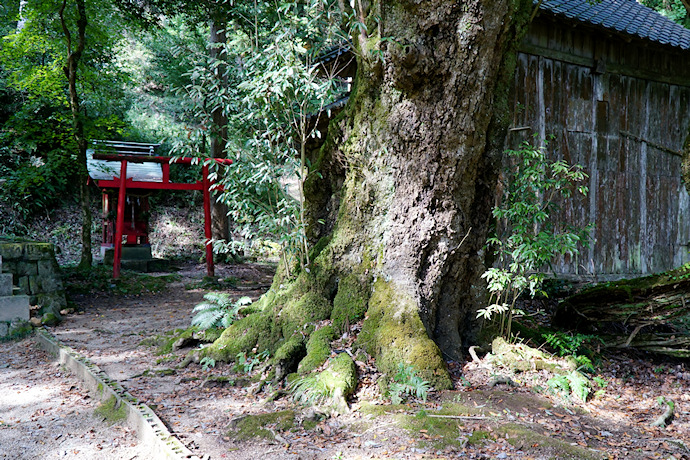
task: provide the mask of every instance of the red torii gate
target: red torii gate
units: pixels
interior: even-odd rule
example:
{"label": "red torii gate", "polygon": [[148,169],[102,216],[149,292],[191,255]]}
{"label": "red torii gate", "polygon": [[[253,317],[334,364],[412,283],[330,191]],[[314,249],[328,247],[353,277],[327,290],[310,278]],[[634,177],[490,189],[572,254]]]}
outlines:
{"label": "red torii gate", "polygon": [[[121,162],[119,179],[115,177],[111,180],[97,180],[97,186],[104,188],[113,188],[118,189],[118,204],[114,245],[113,278],[119,278],[121,266],[122,248],[122,240],[124,228],[124,218],[126,190],[130,188],[156,190],[201,190],[203,195],[204,216],[206,244],[206,263],[208,276],[214,276],[213,251],[210,242],[212,238],[211,229],[210,190],[212,183],[208,178],[209,164],[213,162],[222,165],[232,165],[232,160],[226,159],[208,158],[204,159],[184,157],[180,158],[144,155],[110,154],[100,154],[94,153],[93,158],[98,160],[117,161]],[[132,178],[127,179],[127,163],[142,163],[147,162],[160,163],[162,168],[162,182],[156,182],[138,181]],[[202,173],[202,180],[194,183],[176,183],[170,182],[170,163],[190,165],[203,160]]]}

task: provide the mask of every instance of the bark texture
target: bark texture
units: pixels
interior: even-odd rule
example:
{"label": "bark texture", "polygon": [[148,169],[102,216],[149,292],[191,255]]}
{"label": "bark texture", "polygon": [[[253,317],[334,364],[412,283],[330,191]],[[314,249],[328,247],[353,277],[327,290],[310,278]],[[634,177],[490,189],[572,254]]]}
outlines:
{"label": "bark texture", "polygon": [[[366,316],[356,343],[376,358],[379,369],[392,376],[400,363],[410,364],[439,389],[451,385],[443,358],[460,360],[463,346],[472,343],[477,327],[475,311],[484,302],[479,275],[484,271],[482,249],[485,244],[496,177],[494,151],[501,151],[507,117],[492,117],[494,107],[504,111],[513,68],[509,56],[532,12],[532,1],[512,0],[452,2],[444,0],[408,1],[371,3],[355,12],[367,29],[354,38],[358,56],[358,71],[352,95],[344,113],[331,123],[325,143],[311,158],[314,172],[305,183],[309,238],[313,247],[312,266],[294,281],[278,278],[264,300],[264,320],[251,319],[232,326],[210,352],[227,356],[241,348],[236,336],[253,345],[262,338],[246,340],[253,327],[266,327],[275,332],[263,335],[287,344],[292,330],[308,335],[312,329],[287,325],[299,310],[301,322],[328,320],[341,332]],[[311,339],[294,339],[292,349],[309,354]]]}
{"label": "bark texture", "polygon": [[92,218],[90,205],[91,201],[90,190],[88,183],[87,159],[86,155],[87,143],[84,133],[84,124],[81,112],[80,100],[77,88],[77,78],[79,62],[84,52],[86,40],[85,36],[87,23],[85,0],[76,0],[75,4],[77,12],[76,31],[76,37],[73,37],[65,19],[65,10],[67,6],[67,0],[63,0],[59,13],[62,28],[67,44],[67,60],[63,69],[68,81],[69,100],[73,121],[73,133],[77,146],[77,158],[80,174],[79,190],[82,221],[81,235],[82,247],[79,268],[90,268],[92,264],[92,247],[91,234]]}
{"label": "bark texture", "polygon": [[[212,130],[210,138],[210,156],[213,158],[226,158],[225,150],[227,141],[227,118],[223,112],[223,108],[219,105],[211,110],[212,123]],[[212,238],[218,240],[228,240],[230,235],[229,228],[228,209],[214,194],[213,198],[211,211],[212,217]],[[226,43],[226,33],[225,31],[226,23],[219,19],[215,19],[210,22],[210,31],[209,38],[211,58],[224,61],[225,53],[220,46]],[[226,65],[218,65],[215,70],[216,77],[221,87],[227,87]]]}

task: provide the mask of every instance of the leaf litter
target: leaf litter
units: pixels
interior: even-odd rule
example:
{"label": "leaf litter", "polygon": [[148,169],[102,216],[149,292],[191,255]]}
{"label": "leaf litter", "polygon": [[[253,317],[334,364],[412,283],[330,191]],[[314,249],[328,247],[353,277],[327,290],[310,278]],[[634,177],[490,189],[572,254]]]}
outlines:
{"label": "leaf litter", "polygon": [[[690,458],[690,378],[686,363],[618,353],[606,357],[597,372],[606,384],[604,390],[586,402],[575,401],[545,390],[549,373],[535,370],[512,375],[516,385],[491,385],[492,370],[473,363],[447,363],[457,386],[454,391],[432,393],[426,403],[415,401],[393,407],[381,394],[374,359],[357,357],[358,389],[350,401],[351,413],[329,418],[294,405],[289,397],[268,398],[281,387],[265,388],[258,394],[248,390],[250,382],[227,364],[219,363],[204,370],[196,364],[178,368],[188,348],[158,356],[157,348],[141,344],[144,339],[189,326],[193,308],[207,292],[199,288],[185,289],[203,277],[203,266],[192,264],[181,269],[179,279],[162,292],[112,297],[79,297],[79,309],[51,331],[63,342],[89,358],[140,400],[150,405],[169,428],[195,454],[213,459],[296,458],[559,458],[581,458],[583,451],[591,458]],[[91,403],[74,379],[35,357],[39,355],[30,339],[12,345],[2,344],[13,368],[21,369],[21,375],[13,374],[12,385],[32,391],[47,378],[58,379],[70,397],[61,403],[62,410],[85,411],[79,404]],[[258,297],[270,282],[271,272],[265,265],[219,265],[218,275],[238,279],[238,286],[225,289],[232,295]],[[289,428],[267,422],[264,437],[245,440],[234,439],[231,426],[249,415],[268,414],[294,410],[295,421]],[[127,429],[118,426],[108,439],[103,439],[85,430],[81,438],[101,459],[116,440],[123,453],[128,448]],[[676,402],[676,417],[667,428],[651,427],[651,423],[660,415],[659,395]],[[73,430],[54,425],[52,435],[41,440],[57,446],[73,434]],[[45,419],[50,410],[41,406],[32,408],[31,415],[40,426],[50,425]],[[336,348],[354,353],[354,334],[343,336]],[[17,424],[11,417],[0,422],[0,439]],[[237,385],[218,383],[204,385],[210,375],[231,378]],[[68,448],[64,458],[81,458]],[[566,446],[582,449],[578,451],[561,450]],[[449,413],[450,406],[463,408]]]}

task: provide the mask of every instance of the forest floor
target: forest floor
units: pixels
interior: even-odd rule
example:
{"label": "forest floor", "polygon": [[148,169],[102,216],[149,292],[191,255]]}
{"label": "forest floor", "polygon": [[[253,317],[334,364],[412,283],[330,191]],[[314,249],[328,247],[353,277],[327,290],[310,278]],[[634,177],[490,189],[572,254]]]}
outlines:
{"label": "forest floor", "polygon": [[[57,338],[95,363],[142,402],[149,404],[177,437],[199,457],[238,459],[274,458],[299,459],[418,458],[675,458],[690,458],[690,373],[686,362],[620,354],[604,356],[597,369],[600,390],[586,403],[549,390],[547,371],[529,371],[510,375],[516,385],[490,385],[494,376],[505,371],[491,368],[486,362],[448,363],[457,387],[454,391],[431,392],[428,400],[395,405],[381,395],[375,382],[378,376],[372,362],[358,362],[359,387],[350,401],[350,414],[323,418],[315,411],[295,405],[287,395],[272,401],[270,388],[256,394],[249,375],[221,362],[205,369],[197,364],[178,368],[189,348],[161,353],[161,346],[171,331],[189,327],[193,308],[211,288],[202,284],[203,265],[186,264],[161,292],[117,293],[92,292],[72,297],[77,307],[59,326],[49,329]],[[125,426],[109,426],[94,413],[95,405],[74,378],[64,373],[33,347],[33,338],[0,344],[0,458],[149,458]],[[260,264],[220,265],[216,275],[233,281],[223,289],[232,295],[258,297],[271,284],[272,267]],[[675,401],[675,420],[665,429],[650,426],[663,411],[656,398],[663,397]],[[229,377],[233,385],[216,381],[215,377]]]}

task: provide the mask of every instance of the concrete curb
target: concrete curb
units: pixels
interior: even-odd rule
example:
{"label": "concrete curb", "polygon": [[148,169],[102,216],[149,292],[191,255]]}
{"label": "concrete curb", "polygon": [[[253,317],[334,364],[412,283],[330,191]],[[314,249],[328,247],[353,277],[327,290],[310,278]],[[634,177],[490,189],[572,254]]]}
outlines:
{"label": "concrete curb", "polygon": [[42,328],[37,328],[35,333],[39,346],[54,356],[59,363],[68,369],[82,381],[90,392],[100,401],[105,401],[114,397],[117,402],[116,407],[124,404],[127,414],[127,423],[136,433],[138,438],[146,447],[150,448],[154,458],[177,460],[192,460],[199,459],[180,440],[170,433],[168,429],[150,407],[140,402],[130,394],[117,382],[113,380],[104,372],[86,358],[63,344],[49,332]]}

